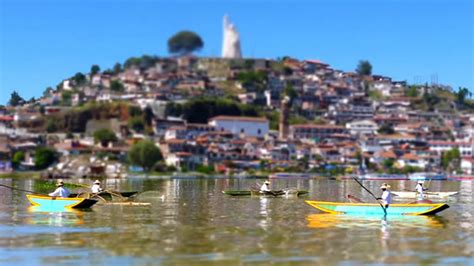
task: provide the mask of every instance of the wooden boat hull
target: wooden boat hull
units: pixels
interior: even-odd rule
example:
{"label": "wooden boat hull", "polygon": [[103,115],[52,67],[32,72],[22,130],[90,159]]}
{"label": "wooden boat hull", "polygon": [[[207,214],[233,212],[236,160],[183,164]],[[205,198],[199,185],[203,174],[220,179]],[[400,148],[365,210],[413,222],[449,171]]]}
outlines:
{"label": "wooden boat hull", "polygon": [[[225,193],[224,194],[232,196],[281,196],[286,194],[285,191],[281,190],[277,191],[273,191],[268,193],[260,193],[260,191],[255,190],[226,190],[221,192]],[[298,196],[304,195],[310,193],[307,191],[303,190],[299,190],[292,194],[296,194]]]}
{"label": "wooden boat hull", "polygon": [[[137,191],[123,192],[115,192],[111,193],[107,191],[104,191],[96,194],[90,193],[86,193],[84,194],[90,195],[92,199],[104,199],[108,201],[112,201],[113,197],[119,195],[122,197],[126,198],[131,197],[137,194],[138,193]],[[71,196],[69,197],[77,197],[82,195],[73,193],[69,195]]]}
{"label": "wooden boat hull", "polygon": [[[449,192],[424,192],[425,198],[444,198],[458,194],[460,192],[455,191],[451,191]],[[391,191],[391,193],[401,198],[415,198],[419,195],[415,192],[409,191]]]}
{"label": "wooden boat hull", "polygon": [[42,210],[46,208],[53,211],[57,210],[61,210],[73,208],[77,209],[84,208],[89,208],[93,206],[97,201],[97,200],[81,198],[65,198],[45,196],[34,195],[28,194],[30,195],[26,195],[30,203],[34,206],[41,206]]}
{"label": "wooden boat hull", "polygon": [[[348,203],[336,202],[314,201],[306,201],[309,205],[324,212],[336,214],[346,214],[369,215],[384,215],[384,211],[380,205],[376,203],[375,204],[365,203]],[[446,204],[442,203],[436,204],[391,204],[386,210],[388,215],[432,215],[442,211],[450,207]]]}

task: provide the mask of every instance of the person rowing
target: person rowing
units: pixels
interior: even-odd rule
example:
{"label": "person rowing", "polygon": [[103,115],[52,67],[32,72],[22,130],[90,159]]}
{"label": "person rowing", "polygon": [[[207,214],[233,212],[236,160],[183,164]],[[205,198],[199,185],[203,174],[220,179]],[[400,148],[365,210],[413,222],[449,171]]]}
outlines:
{"label": "person rowing", "polygon": [[260,193],[271,192],[270,185],[270,181],[266,180],[260,188]]}
{"label": "person rowing", "polygon": [[377,198],[377,200],[381,200],[382,205],[387,209],[391,203],[391,193],[389,189],[390,187],[390,185],[383,183],[381,187],[379,188],[382,190],[382,194],[380,198]]}
{"label": "person rowing", "polygon": [[423,187],[423,181],[418,181],[416,186],[415,189],[418,196],[419,201],[424,199],[424,191],[428,190],[424,188]]}
{"label": "person rowing", "polygon": [[102,183],[98,180],[95,180],[95,181],[91,188],[92,193],[96,194],[102,192],[103,190],[100,185]]}
{"label": "person rowing", "polygon": [[54,197],[58,197],[65,198],[69,197],[70,193],[64,186],[64,182],[63,181],[59,179],[57,182],[56,186],[57,186],[56,190],[53,192],[48,194],[49,196]]}

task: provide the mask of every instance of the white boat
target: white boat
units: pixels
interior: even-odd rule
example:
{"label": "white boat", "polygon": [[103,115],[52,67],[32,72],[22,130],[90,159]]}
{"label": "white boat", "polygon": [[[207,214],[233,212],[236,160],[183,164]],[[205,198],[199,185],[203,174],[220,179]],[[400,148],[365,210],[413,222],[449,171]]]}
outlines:
{"label": "white boat", "polygon": [[409,174],[408,177],[411,180],[447,180],[447,176],[445,174],[441,173],[435,173],[423,172],[419,172],[421,173],[417,173]]}
{"label": "white boat", "polygon": [[[443,192],[431,192],[425,191],[424,194],[425,198],[444,198],[458,194],[460,192],[455,191]],[[417,192],[411,191],[391,191],[391,193],[401,198],[416,198],[417,196]]]}
{"label": "white boat", "polygon": [[269,179],[308,179],[314,177],[310,174],[306,173],[274,173],[269,175]]}

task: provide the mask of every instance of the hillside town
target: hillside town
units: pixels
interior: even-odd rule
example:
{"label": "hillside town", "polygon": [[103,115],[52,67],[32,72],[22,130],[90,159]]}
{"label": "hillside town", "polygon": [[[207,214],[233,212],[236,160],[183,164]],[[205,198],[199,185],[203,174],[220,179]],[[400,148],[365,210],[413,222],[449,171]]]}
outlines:
{"label": "hillside town", "polygon": [[[450,87],[433,84],[412,85],[383,76],[371,74],[370,62],[360,62],[356,72],[345,72],[332,68],[329,64],[316,60],[302,60],[286,57],[275,59],[242,59],[204,58],[187,55],[175,57],[146,56],[128,59],[123,65],[118,63],[111,69],[101,71],[99,66],[92,66],[90,74],[79,73],[63,81],[55,88],[47,88],[41,98],[26,101],[14,91],[9,104],[0,108],[0,172],[43,170],[51,176],[76,176],[105,175],[117,177],[146,170],[142,166],[131,163],[127,155],[132,146],[141,140],[152,140],[163,156],[148,170],[163,173],[193,171],[226,175],[259,173],[292,172],[339,175],[366,172],[393,173],[410,173],[420,171],[446,172],[450,174],[474,174],[474,116],[468,89],[454,90]],[[48,149],[54,153],[49,162],[41,163],[36,153],[41,149]]]}

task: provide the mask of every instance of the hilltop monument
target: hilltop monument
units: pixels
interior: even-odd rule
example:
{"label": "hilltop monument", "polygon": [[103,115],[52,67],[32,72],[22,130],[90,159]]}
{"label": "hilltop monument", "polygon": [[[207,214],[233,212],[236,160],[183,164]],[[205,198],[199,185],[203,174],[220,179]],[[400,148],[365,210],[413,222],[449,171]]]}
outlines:
{"label": "hilltop monument", "polygon": [[226,14],[223,19],[223,40],[222,57],[225,58],[242,58],[242,56],[240,44],[240,39],[239,34],[236,29],[234,25],[229,20],[228,16]]}

